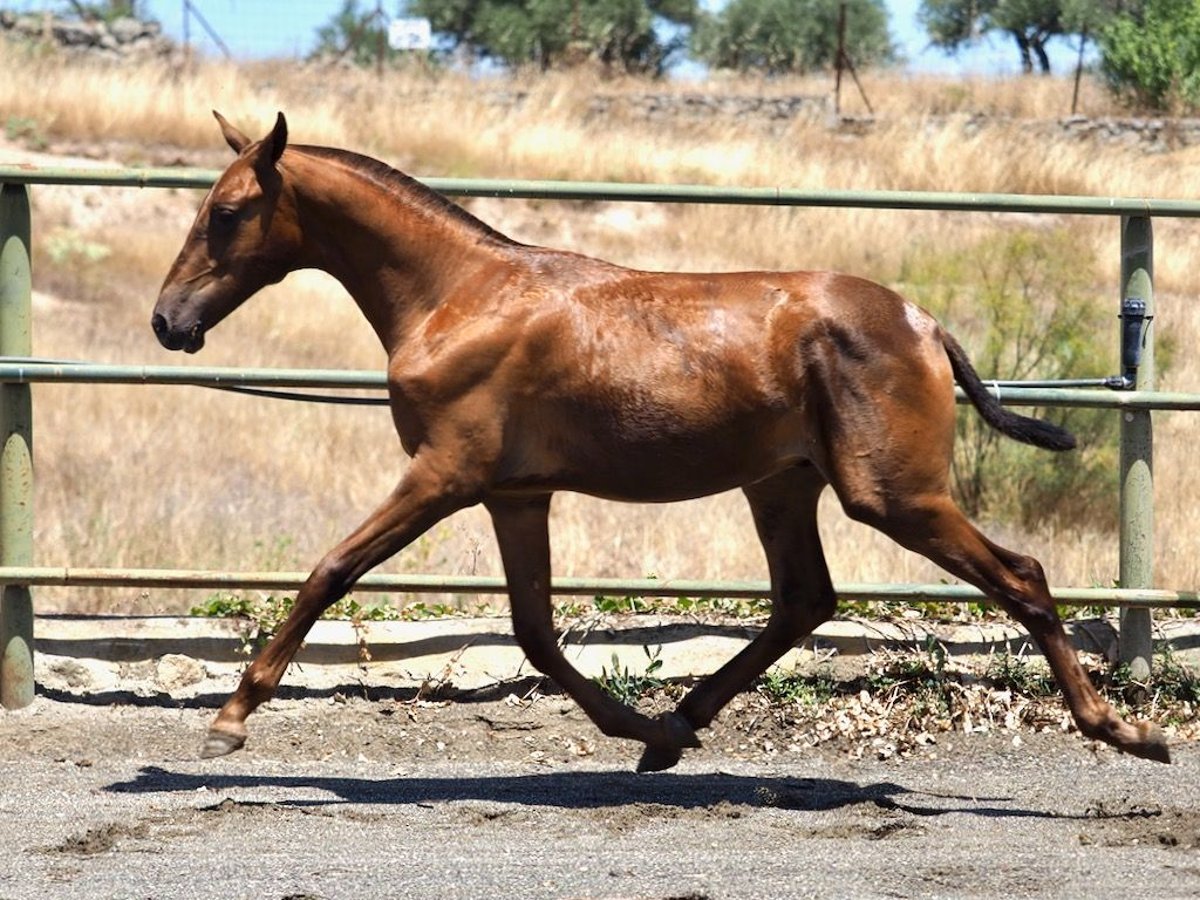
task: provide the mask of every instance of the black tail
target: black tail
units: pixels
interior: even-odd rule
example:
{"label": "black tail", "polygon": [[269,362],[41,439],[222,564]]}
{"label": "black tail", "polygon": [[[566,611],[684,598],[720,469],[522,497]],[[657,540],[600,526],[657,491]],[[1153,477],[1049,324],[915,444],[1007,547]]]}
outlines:
{"label": "black tail", "polygon": [[1075,437],[1063,428],[1046,421],[1013,413],[1002,406],[997,398],[991,394],[974,369],[961,346],[943,328],[942,339],[956,380],[986,423],[1003,434],[1018,441],[1056,452],[1073,449],[1076,445]]}

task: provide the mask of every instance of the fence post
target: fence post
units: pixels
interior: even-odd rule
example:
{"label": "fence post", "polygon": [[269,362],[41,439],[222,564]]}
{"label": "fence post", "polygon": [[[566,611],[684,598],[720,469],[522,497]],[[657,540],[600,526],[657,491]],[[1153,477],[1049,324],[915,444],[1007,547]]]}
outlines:
{"label": "fence post", "polygon": [[[33,564],[32,516],[33,494],[31,392],[29,384],[4,384],[0,386],[0,565],[13,566]],[[31,265],[30,260],[31,216],[28,187],[4,182],[0,187],[0,356],[29,356],[31,352]],[[33,636],[33,606],[28,585],[6,585],[0,598],[0,705],[11,710],[29,705],[34,697]]]}
{"label": "fence post", "polygon": [[[1153,539],[1154,517],[1153,478],[1153,442],[1151,410],[1128,410],[1121,412],[1120,433],[1120,538],[1119,579],[1121,588],[1151,588],[1153,583]],[[1122,373],[1133,378],[1137,390],[1154,390],[1156,385],[1153,338],[1153,240],[1151,220],[1148,216],[1123,216],[1121,222],[1122,334]],[[1144,681],[1150,678],[1152,661],[1151,611],[1146,607],[1124,607],[1120,613],[1119,653],[1121,662],[1128,665],[1132,679]]]}

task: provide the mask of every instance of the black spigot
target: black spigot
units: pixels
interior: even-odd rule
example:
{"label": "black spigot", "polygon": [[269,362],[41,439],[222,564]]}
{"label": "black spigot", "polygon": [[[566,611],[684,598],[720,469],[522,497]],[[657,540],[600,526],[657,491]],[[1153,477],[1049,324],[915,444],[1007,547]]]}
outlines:
{"label": "black spigot", "polygon": [[1122,320],[1121,343],[1122,377],[1126,387],[1130,389],[1136,387],[1138,370],[1144,344],[1146,324],[1148,320],[1146,314],[1146,303],[1142,298],[1128,297],[1122,301],[1122,310],[1120,316]]}

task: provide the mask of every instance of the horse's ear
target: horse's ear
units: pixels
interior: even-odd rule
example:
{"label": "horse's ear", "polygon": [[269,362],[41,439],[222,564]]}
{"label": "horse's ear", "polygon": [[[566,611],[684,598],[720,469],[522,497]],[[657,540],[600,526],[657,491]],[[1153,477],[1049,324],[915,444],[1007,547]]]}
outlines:
{"label": "horse's ear", "polygon": [[269,142],[270,150],[270,161],[273,166],[282,155],[286,147],[288,139],[288,129],[286,120],[283,111],[278,111],[276,122],[271,134],[265,143]]}
{"label": "horse's ear", "polygon": [[255,158],[253,163],[256,170],[265,172],[273,169],[286,148],[288,137],[288,132],[286,120],[282,112],[278,112],[274,127],[271,132],[259,142],[254,154]]}
{"label": "horse's ear", "polygon": [[225,139],[228,144],[236,153],[240,154],[251,142],[250,138],[231,124],[217,111],[213,109],[213,114],[219,124]]}

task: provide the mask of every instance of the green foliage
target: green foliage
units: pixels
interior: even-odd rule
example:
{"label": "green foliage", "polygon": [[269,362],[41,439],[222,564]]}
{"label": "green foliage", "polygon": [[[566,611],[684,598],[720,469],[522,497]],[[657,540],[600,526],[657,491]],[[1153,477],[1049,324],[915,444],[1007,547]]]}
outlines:
{"label": "green foliage", "polygon": [[955,680],[947,675],[948,655],[945,646],[930,637],[922,651],[878,654],[869,661],[864,682],[867,689],[873,694],[912,697],[914,716],[932,712],[946,712],[952,705],[951,690]]}
{"label": "green foliage", "polygon": [[1153,684],[1155,691],[1155,699],[1159,701],[1164,699],[1188,703],[1194,707],[1200,703],[1200,676],[1177,658],[1168,646],[1158,656],[1153,675]]}
{"label": "green foliage", "polygon": [[5,135],[8,141],[19,142],[34,150],[45,150],[49,143],[39,122],[35,118],[9,115],[5,121]]}
{"label": "green foliage", "polygon": [[364,67],[373,65],[379,60],[381,52],[386,61],[395,61],[400,54],[387,45],[386,23],[381,20],[374,4],[360,5],[359,0],[343,0],[341,7],[326,24],[317,28],[317,44],[312,54],[313,58],[330,57],[344,59]]}
{"label": "green foliage", "polygon": [[94,241],[89,241],[79,233],[70,229],[60,228],[52,231],[46,238],[43,246],[47,254],[55,265],[85,266],[89,264],[99,263],[111,255],[112,249],[107,245]]}
{"label": "green foliage", "polygon": [[[215,618],[230,618],[244,620],[244,626],[240,631],[243,653],[248,655],[264,646],[273,637],[294,607],[295,598],[291,596],[252,596],[231,594],[213,594],[203,603],[192,608],[190,612],[192,616]],[[346,597],[331,605],[324,613],[321,618],[349,620],[357,630],[364,622],[395,620],[401,618],[399,611],[385,603],[365,607],[351,597]]]}
{"label": "green foliage", "polygon": [[610,696],[627,705],[633,705],[643,696],[662,687],[665,683],[654,674],[662,668],[661,645],[652,652],[648,647],[642,646],[648,662],[644,671],[640,673],[634,672],[627,667],[622,667],[617,653],[612,654],[612,672],[603,666],[601,673],[595,680]]}
{"label": "green foliage", "polygon": [[1119,664],[1110,671],[1102,686],[1136,708],[1147,706],[1164,708],[1170,710],[1181,704],[1186,704],[1184,712],[1193,712],[1200,703],[1200,676],[1177,658],[1171,648],[1167,647],[1154,657],[1152,677],[1148,683],[1135,680],[1132,676],[1128,664]]}
{"label": "green foliage", "polygon": [[556,605],[556,616],[586,616],[597,612],[608,615],[641,614],[706,616],[745,618],[768,615],[772,606],[769,599],[746,598],[686,597],[672,598],[596,595],[590,604],[578,602],[561,602]]}
{"label": "green foliage", "polygon": [[[744,71],[756,70],[774,74],[808,72],[832,66],[836,61],[839,0],[731,0],[721,11],[701,14],[693,34],[692,49],[696,57],[714,67]],[[889,63],[895,59],[895,48],[887,31],[887,11],[881,0],[850,0],[847,11],[846,50],[857,67]]]}
{"label": "green foliage", "polygon": [[1200,0],[1143,0],[1105,26],[1100,34],[1101,70],[1111,91],[1142,108],[1180,113],[1193,111],[1200,106]]}
{"label": "green foliage", "polygon": [[1006,649],[1003,653],[992,655],[987,666],[986,676],[995,687],[1028,697],[1047,697],[1055,694],[1057,690],[1055,683],[1045,664],[1032,662],[1019,655],[1010,654]]}
{"label": "green foliage", "polygon": [[[397,50],[389,45],[386,32],[387,22],[385,17],[381,17],[376,6],[368,1],[360,6],[360,0],[343,0],[341,8],[323,25],[317,28],[317,45],[309,56],[314,59],[331,58],[348,61],[358,66],[369,67],[382,63],[393,67],[411,63],[427,68],[437,59],[433,51]],[[404,14],[404,3],[398,5],[398,12]]]}
{"label": "green foliage", "polygon": [[62,15],[89,21],[100,20],[106,22],[111,22],[120,18],[129,17],[145,21],[149,18],[145,0],[93,0],[93,2],[81,2],[81,0],[64,0],[59,4]]}
{"label": "green foliage", "polygon": [[803,674],[794,670],[789,672],[778,666],[773,666],[754,683],[754,690],[774,704],[794,704],[811,708],[825,705],[839,693],[839,685],[831,669],[825,665],[812,674]]}
{"label": "green foliage", "polygon": [[440,618],[450,618],[461,617],[474,614],[491,614],[490,608],[484,607],[472,610],[459,606],[442,603],[427,603],[423,601],[417,601],[403,605],[398,611],[389,606],[388,610],[395,613],[394,617],[406,621],[416,621]]}
{"label": "green foliage", "polygon": [[1030,73],[1036,69],[1044,74],[1050,74],[1050,62],[1046,47],[1051,38],[1072,34],[1093,33],[1109,14],[1109,0],[922,0],[918,14],[919,21],[929,34],[933,45],[953,55],[973,45],[989,33],[1000,32],[1012,39],[1020,56],[1023,72]]}
{"label": "green foliage", "polygon": [[[1054,379],[1101,376],[1115,368],[1113,312],[1094,296],[1090,278],[1094,262],[1067,229],[1000,231],[965,249],[949,253],[933,248],[920,249],[905,263],[902,277],[912,298],[944,322],[968,350],[977,369],[986,380]],[[1013,442],[987,426],[972,408],[960,407],[952,473],[955,497],[968,515],[1016,521],[1028,526],[1051,519],[1115,524],[1112,475],[1117,458],[1117,418],[1110,410],[1052,410],[1035,412],[1070,429],[1080,441],[1078,450],[1057,455]]]}
{"label": "green foliage", "polygon": [[696,14],[696,0],[409,0],[408,13],[429,18],[433,28],[455,46],[512,66],[532,64],[544,69],[591,59],[624,72],[662,74],[671,56],[683,46],[680,38],[663,38],[655,27],[656,19],[685,25],[692,22]]}

